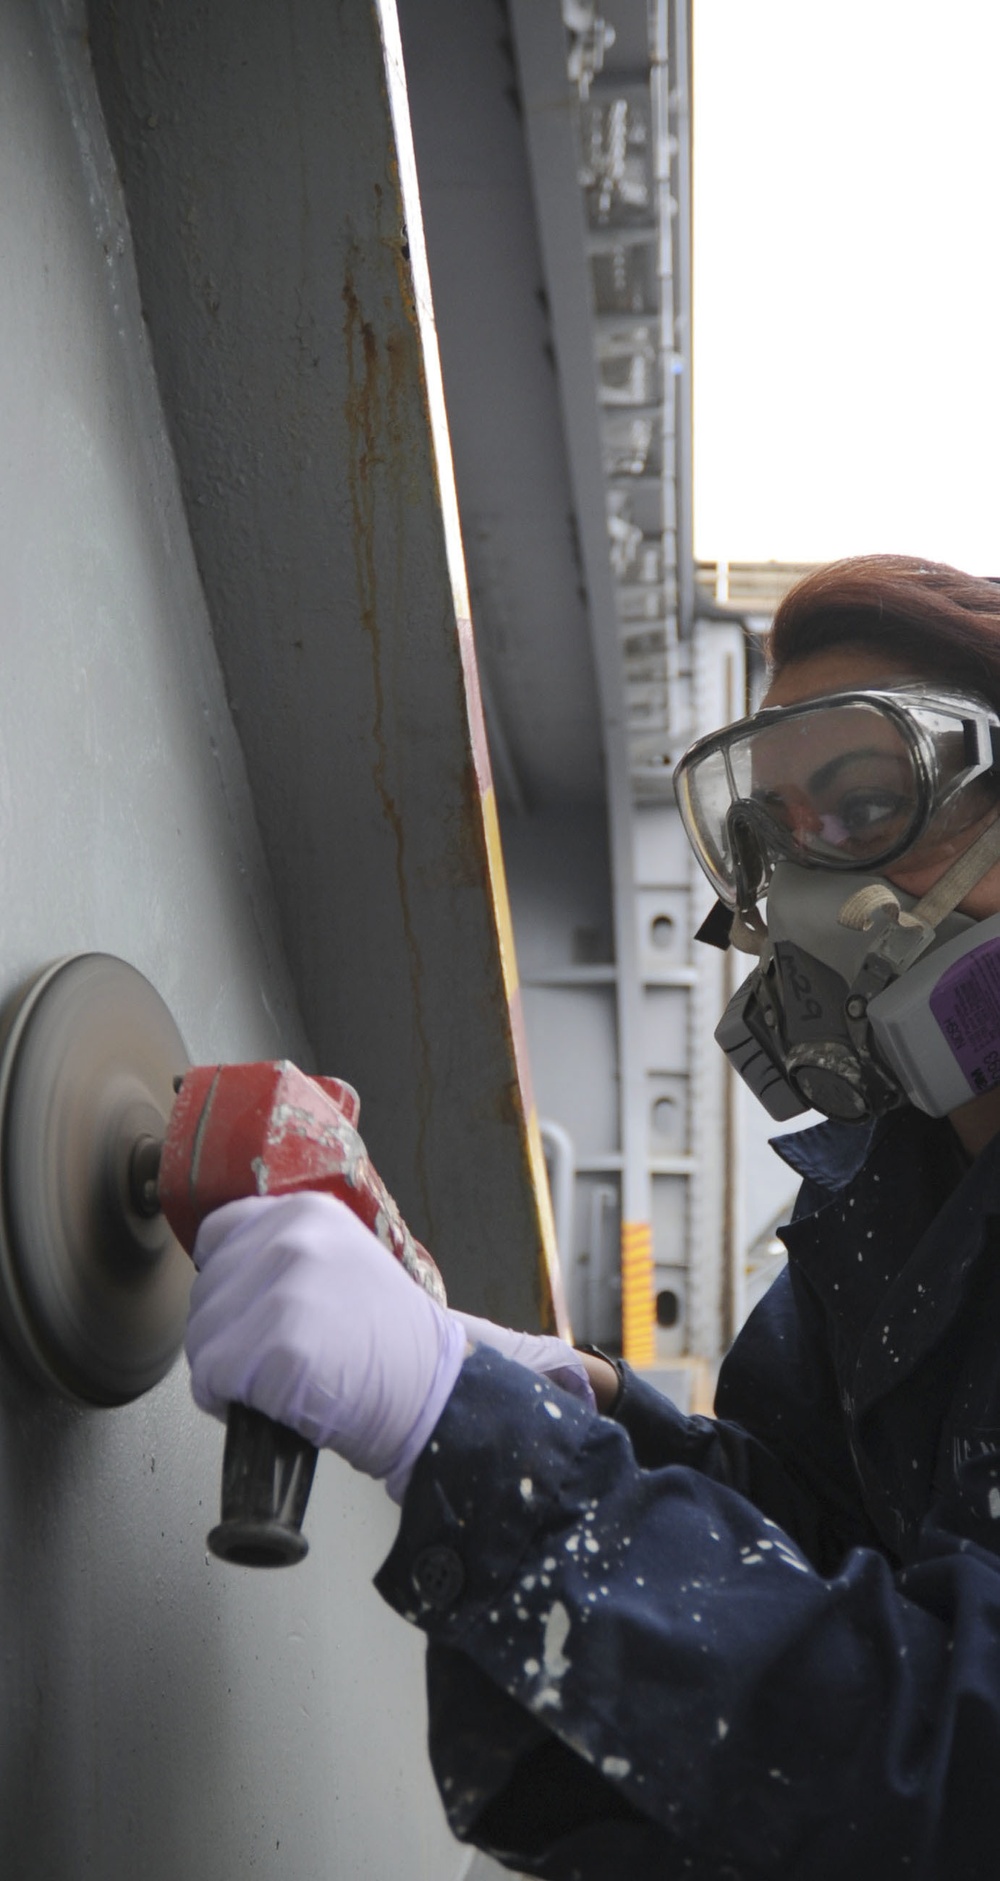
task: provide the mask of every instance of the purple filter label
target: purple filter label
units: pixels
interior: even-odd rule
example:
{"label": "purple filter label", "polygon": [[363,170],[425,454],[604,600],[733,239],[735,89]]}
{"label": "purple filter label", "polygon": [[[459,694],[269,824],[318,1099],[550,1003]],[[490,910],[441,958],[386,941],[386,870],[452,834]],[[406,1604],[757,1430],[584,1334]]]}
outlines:
{"label": "purple filter label", "polygon": [[1000,938],[980,945],[952,965],[935,985],[930,997],[930,1008],[973,1093],[985,1092],[1000,1083]]}

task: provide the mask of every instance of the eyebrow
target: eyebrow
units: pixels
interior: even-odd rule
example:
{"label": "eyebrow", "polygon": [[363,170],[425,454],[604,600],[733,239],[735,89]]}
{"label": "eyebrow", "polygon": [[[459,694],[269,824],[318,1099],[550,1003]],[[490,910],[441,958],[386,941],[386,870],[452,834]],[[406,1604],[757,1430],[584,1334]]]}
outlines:
{"label": "eyebrow", "polygon": [[[862,745],[853,751],[843,751],[806,777],[805,790],[825,790],[825,786],[833,783],[838,772],[851,764],[861,764],[870,758],[880,758],[882,763],[904,768],[904,759],[898,751],[886,751],[882,745]],[[765,798],[769,792],[780,792],[780,785],[764,784],[754,791],[754,798]]]}
{"label": "eyebrow", "polygon": [[860,761],[876,759],[899,768],[909,769],[900,754],[878,747],[856,749],[839,755],[817,769],[808,777],[808,788],[813,789],[821,789],[833,781],[843,768]]}

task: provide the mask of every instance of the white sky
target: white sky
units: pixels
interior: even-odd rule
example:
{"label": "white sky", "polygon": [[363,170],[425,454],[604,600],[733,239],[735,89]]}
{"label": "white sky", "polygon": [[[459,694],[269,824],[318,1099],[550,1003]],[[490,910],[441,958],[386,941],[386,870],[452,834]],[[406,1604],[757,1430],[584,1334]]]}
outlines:
{"label": "white sky", "polygon": [[912,552],[982,573],[1000,574],[1000,0],[745,0],[695,0],[694,400],[696,554],[708,560],[817,560],[874,550]]}

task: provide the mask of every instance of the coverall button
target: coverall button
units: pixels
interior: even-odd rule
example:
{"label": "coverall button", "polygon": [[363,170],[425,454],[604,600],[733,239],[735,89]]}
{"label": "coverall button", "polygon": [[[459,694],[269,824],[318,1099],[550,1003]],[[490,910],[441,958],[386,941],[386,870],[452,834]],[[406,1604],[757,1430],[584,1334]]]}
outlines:
{"label": "coverall button", "polygon": [[415,1558],[412,1569],[412,1581],[417,1591],[426,1603],[438,1610],[444,1610],[456,1601],[464,1586],[465,1572],[461,1559],[455,1551],[447,1545],[435,1544],[424,1548]]}

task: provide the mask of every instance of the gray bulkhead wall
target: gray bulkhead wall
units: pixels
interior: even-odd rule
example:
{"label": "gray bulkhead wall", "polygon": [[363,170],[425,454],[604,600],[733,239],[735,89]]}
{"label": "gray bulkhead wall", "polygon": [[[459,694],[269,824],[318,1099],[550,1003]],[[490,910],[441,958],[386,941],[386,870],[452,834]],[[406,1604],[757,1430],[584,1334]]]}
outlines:
{"label": "gray bulkhead wall", "polygon": [[[54,955],[89,948],[121,954],[146,974],[169,1002],[195,1059],[311,1054],[282,944],[240,748],[230,718],[143,328],[128,231],[92,80],[80,10],[59,0],[0,0],[0,462],[0,577],[3,683],[0,687],[0,997]],[[313,1550],[303,1566],[276,1576],[231,1569],[207,1557],[203,1538],[217,1505],[222,1429],[193,1408],[182,1363],[148,1396],[119,1411],[86,1411],[38,1390],[0,1353],[0,1871],[7,1881],[236,1881],[250,1874],[296,1881],[447,1881],[466,1872],[466,1859],[447,1834],[424,1758],[420,1639],[380,1605],[368,1582],[391,1540],[395,1515],[383,1492],[328,1456],[321,1459],[307,1526]]]}

